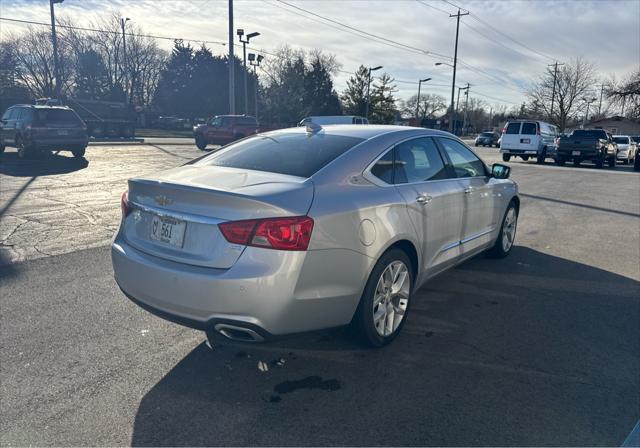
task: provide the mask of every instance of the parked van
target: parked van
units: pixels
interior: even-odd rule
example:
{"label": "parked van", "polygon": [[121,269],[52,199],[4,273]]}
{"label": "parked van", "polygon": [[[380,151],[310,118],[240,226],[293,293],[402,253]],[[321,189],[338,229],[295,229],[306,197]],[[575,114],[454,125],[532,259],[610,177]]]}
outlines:
{"label": "parked van", "polygon": [[556,140],[559,135],[557,127],[546,122],[529,120],[509,120],[503,129],[500,146],[500,151],[502,154],[503,161],[509,161],[512,156],[517,156],[526,161],[530,158],[536,158],[539,164],[543,164],[546,158],[551,158],[555,159],[557,147]]}
{"label": "parked van", "polygon": [[310,116],[312,117],[307,117],[300,121],[299,126],[305,126],[309,123],[312,122],[319,125],[347,124],[369,124],[368,119],[360,116]]}

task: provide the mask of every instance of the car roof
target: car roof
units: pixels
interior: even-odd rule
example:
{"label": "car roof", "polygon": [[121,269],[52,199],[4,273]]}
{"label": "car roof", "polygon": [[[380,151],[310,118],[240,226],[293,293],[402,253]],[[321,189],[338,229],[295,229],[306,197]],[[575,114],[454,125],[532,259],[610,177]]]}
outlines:
{"label": "car roof", "polygon": [[[417,130],[423,130],[426,134],[431,135],[452,136],[447,132],[432,129],[406,126],[390,125],[364,125],[342,124],[334,125],[322,125],[318,132],[324,132],[325,134],[352,137],[359,138],[367,140],[388,133],[413,133]],[[265,133],[268,135],[275,135],[287,133],[307,133],[305,126],[282,129]]]}
{"label": "car roof", "polygon": [[44,105],[22,104],[16,104],[11,106],[8,108],[22,107],[26,107],[36,109],[47,109],[45,110],[54,109],[71,110],[68,106],[52,105],[53,106],[45,105]]}

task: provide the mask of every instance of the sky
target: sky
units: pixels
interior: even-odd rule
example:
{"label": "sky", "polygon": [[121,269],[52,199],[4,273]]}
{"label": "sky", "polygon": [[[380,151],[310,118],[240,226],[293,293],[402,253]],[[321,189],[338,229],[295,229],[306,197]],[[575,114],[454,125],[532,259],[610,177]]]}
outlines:
{"label": "sky", "polygon": [[[395,79],[398,87],[397,97],[405,99],[417,92],[417,79],[433,78],[422,85],[422,93],[435,93],[449,98],[451,93],[452,69],[446,65],[434,66],[436,62],[452,63],[457,20],[448,16],[457,13],[457,6],[471,13],[461,18],[458,53],[457,87],[471,83],[470,96],[484,100],[488,105],[513,107],[525,101],[524,89],[543,73],[548,64],[567,62],[579,56],[595,63],[603,79],[613,76],[619,79],[640,67],[640,0],[605,0],[595,1],[561,0],[550,1],[480,0],[285,0],[234,0],[234,28],[243,28],[246,33],[257,31],[262,34],[250,42],[251,49],[272,52],[284,44],[305,50],[318,49],[336,56],[341,68],[335,79],[336,90],[340,92],[345,88],[347,79],[361,64],[371,67],[383,65],[379,73],[387,72]],[[116,12],[130,19],[149,34],[190,39],[196,46],[202,41],[228,42],[228,0],[66,0],[56,6],[57,17],[71,20],[76,26],[88,26],[99,17]],[[49,21],[49,0],[0,0],[0,17],[45,22]],[[0,21],[0,37],[24,29],[24,25]],[[228,53],[228,46],[220,44],[207,44],[215,54]],[[170,40],[159,40],[158,44],[169,51],[172,45]],[[350,29],[310,14],[315,14],[346,25]],[[384,44],[372,35],[397,42]],[[243,55],[236,47],[236,54]]]}

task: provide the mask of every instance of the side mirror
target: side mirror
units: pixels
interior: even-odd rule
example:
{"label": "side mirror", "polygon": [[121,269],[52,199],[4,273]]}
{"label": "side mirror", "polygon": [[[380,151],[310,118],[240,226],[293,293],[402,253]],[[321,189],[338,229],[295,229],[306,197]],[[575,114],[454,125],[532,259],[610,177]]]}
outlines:
{"label": "side mirror", "polygon": [[511,168],[505,165],[497,163],[496,163],[492,165],[492,170],[491,174],[493,178],[500,179],[508,179],[510,175]]}

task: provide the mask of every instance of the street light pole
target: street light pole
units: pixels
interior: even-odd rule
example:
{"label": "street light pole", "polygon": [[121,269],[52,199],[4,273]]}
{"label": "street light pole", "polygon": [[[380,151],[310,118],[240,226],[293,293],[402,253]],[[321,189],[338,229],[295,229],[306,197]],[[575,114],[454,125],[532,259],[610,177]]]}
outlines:
{"label": "street light pole", "polygon": [[126,22],[130,20],[130,18],[120,18],[122,32],[123,52],[123,62],[121,68],[121,74],[123,87],[123,91],[125,96],[125,102],[127,102],[126,79],[127,58],[126,49],[126,39],[125,28]]}
{"label": "street light pole", "polygon": [[416,109],[416,120],[418,123],[419,115],[420,97],[421,85],[423,82],[427,82],[433,78],[429,78],[431,77],[420,80],[419,81],[419,85],[417,98]]}
{"label": "street light pole", "polygon": [[585,124],[588,119],[589,110],[590,106],[591,103],[597,100],[595,97],[590,99],[584,98],[582,99],[587,103],[587,107],[585,115],[583,118],[582,128],[584,128]]}
{"label": "street light pole", "polygon": [[450,133],[453,129],[454,112],[453,108],[454,104],[455,82],[456,76],[457,58],[459,31],[460,17],[469,14],[469,12],[463,13],[460,12],[459,8],[457,14],[449,16],[457,18],[456,29],[456,34],[454,56],[453,71],[453,75],[451,93],[451,118],[449,126]]}
{"label": "street light pole", "polygon": [[255,82],[254,91],[254,95],[255,113],[256,121],[258,118],[258,87],[257,68],[260,64],[263,59],[263,55],[257,55],[257,56],[253,53],[249,53],[248,57],[249,59],[250,65],[254,67],[254,84]]}
{"label": "street light pole", "polygon": [[235,113],[235,73],[234,40],[233,31],[234,27],[233,16],[233,0],[228,0],[228,40],[229,54],[228,65],[229,87],[229,114],[234,115]]}
{"label": "street light pole", "polygon": [[466,96],[465,103],[465,109],[463,119],[463,126],[462,130],[463,134],[461,135],[467,135],[465,134],[466,130],[466,124],[468,108],[468,104],[469,94],[470,85],[468,82],[467,85],[465,89],[465,98]]}
{"label": "street light pole", "polygon": [[250,33],[243,40],[244,30],[242,29],[238,29],[237,34],[241,43],[243,47],[243,56],[244,78],[244,112],[246,116],[248,113],[248,82],[247,63],[246,46],[249,42],[252,37],[256,37],[260,35],[258,32]]}
{"label": "street light pole", "polygon": [[54,3],[61,3],[65,0],[50,0],[50,12],[51,24],[52,40],[54,63],[54,75],[55,79],[54,94],[56,98],[60,98],[61,86],[58,52],[56,29],[55,20]]}
{"label": "street light pole", "polygon": [[368,121],[369,116],[370,98],[370,90],[371,76],[371,72],[374,71],[378,70],[382,68],[382,66],[378,66],[373,68],[369,67],[368,70],[367,94],[366,96],[365,115],[365,119],[366,117]]}

